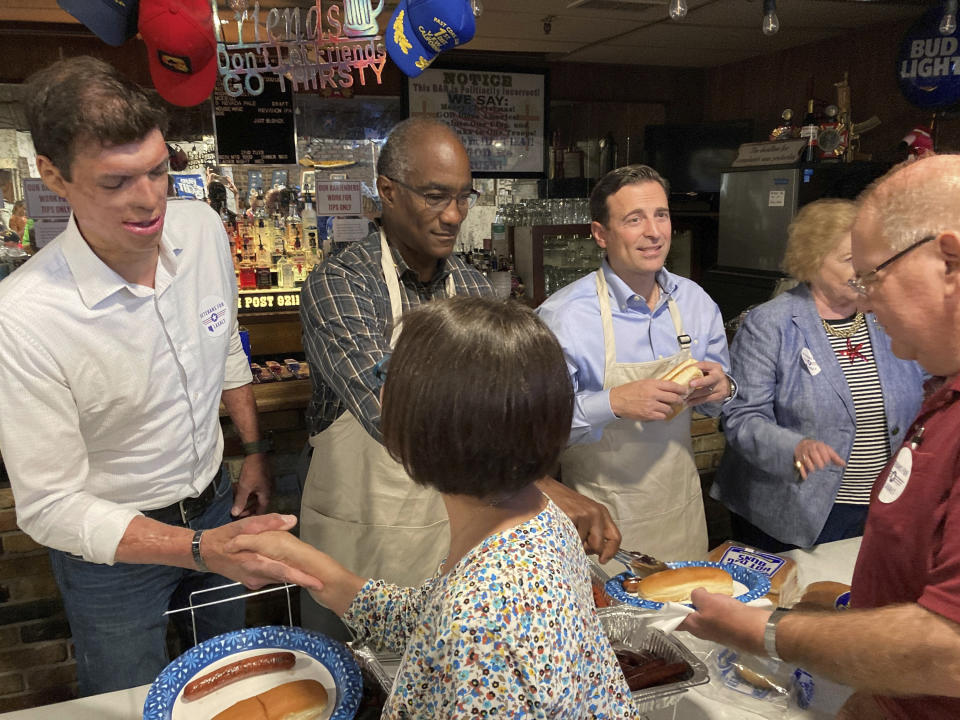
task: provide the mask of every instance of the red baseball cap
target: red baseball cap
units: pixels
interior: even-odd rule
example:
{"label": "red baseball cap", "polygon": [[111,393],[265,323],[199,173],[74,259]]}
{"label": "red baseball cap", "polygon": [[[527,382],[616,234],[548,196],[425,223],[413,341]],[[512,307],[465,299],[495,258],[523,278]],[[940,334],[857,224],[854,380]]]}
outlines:
{"label": "red baseball cap", "polygon": [[171,103],[182,106],[197,105],[209,97],[213,90],[217,77],[217,49],[210,0],[140,0],[139,31],[147,47],[149,64],[152,80],[159,94]]}

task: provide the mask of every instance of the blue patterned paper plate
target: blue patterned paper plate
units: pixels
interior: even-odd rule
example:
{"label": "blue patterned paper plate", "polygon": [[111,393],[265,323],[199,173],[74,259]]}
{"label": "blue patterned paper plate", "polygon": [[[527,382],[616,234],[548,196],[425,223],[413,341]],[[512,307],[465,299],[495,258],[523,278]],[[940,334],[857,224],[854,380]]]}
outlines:
{"label": "blue patterned paper plate", "polygon": [[[735,598],[740,601],[746,603],[762,597],[770,591],[770,581],[768,577],[743,566],[706,561],[685,561],[666,563],[672,569],[687,567],[720,567],[730,573],[734,580],[745,586],[746,591]],[[659,610],[663,607],[664,603],[646,600],[624,590],[622,586],[623,581],[634,576],[629,572],[624,572],[610,579],[605,585],[606,592],[616,600],[622,603],[647,609]]]}
{"label": "blue patterned paper plate", "polygon": [[[170,663],[160,674],[149,689],[144,706],[143,720],[172,720],[210,717],[220,710],[277,684],[306,677],[313,677],[324,683],[334,703],[319,717],[334,720],[348,720],[354,717],[362,697],[362,679],[359,668],[350,650],[343,644],[318,632],[283,626],[266,626],[225,633],[198,644]],[[246,655],[285,650],[294,652],[298,660],[293,670],[246,679],[220,689],[204,698],[186,704],[179,698],[181,691],[193,678],[210,666],[232,655],[238,655],[237,659]],[[208,702],[214,697],[220,707],[211,712]]]}

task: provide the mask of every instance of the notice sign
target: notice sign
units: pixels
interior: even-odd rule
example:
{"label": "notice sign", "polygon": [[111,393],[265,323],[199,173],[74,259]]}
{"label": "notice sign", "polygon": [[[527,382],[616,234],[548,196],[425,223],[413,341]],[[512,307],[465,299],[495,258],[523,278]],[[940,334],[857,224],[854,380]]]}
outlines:
{"label": "notice sign", "polygon": [[408,79],[409,116],[423,115],[441,119],[458,131],[466,147],[474,176],[521,176],[542,175],[545,171],[545,75],[537,74],[468,70],[452,70],[427,68],[419,77]]}
{"label": "notice sign", "polygon": [[39,220],[44,219],[51,219],[68,218],[71,212],[71,207],[66,199],[47,189],[42,180],[35,178],[25,178],[22,183],[29,217]]}
{"label": "notice sign", "polygon": [[348,182],[316,182],[316,197],[315,208],[317,216],[356,216],[362,214],[362,181]]}
{"label": "notice sign", "polygon": [[220,89],[215,90],[213,97],[219,164],[296,164],[294,109],[291,87],[282,88],[279,78],[264,78],[264,89],[261,94],[232,96]]}
{"label": "notice sign", "polygon": [[737,156],[731,165],[735,167],[775,165],[793,164],[797,162],[800,153],[807,145],[807,139],[795,139],[793,140],[750,143],[744,143],[739,147]]}

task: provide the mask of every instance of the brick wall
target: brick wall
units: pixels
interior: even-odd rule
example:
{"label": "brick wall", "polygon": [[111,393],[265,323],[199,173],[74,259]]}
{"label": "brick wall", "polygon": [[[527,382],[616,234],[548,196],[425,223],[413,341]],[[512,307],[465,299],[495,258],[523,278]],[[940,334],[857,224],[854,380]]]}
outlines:
{"label": "brick wall", "polygon": [[59,593],[52,576],[46,551],[17,528],[12,490],[0,488],[0,713],[71,699],[76,693],[76,671],[69,631]]}
{"label": "brick wall", "polygon": [[711,473],[718,467],[725,444],[724,436],[719,427],[719,419],[710,417],[697,413],[693,413],[691,424],[692,445],[697,469],[702,474]]}

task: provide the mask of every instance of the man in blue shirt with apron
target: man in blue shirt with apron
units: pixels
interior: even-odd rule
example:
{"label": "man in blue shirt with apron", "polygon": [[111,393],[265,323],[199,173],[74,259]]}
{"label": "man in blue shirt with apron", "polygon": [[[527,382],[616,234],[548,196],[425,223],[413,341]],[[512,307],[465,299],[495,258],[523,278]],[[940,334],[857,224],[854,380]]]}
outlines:
{"label": "man in blue shirt with apron", "polygon": [[[593,238],[606,252],[601,268],[555,293],[541,307],[539,312],[563,345],[577,397],[569,447],[561,459],[562,482],[607,506],[620,530],[623,548],[640,550],[666,560],[702,560],[708,547],[700,485],[691,447],[689,406],[716,416],[723,401],[732,397],[736,386],[725,373],[730,364],[720,309],[698,285],[663,268],[672,241],[667,182],[654,169],[641,165],[618,168],[600,179],[590,198]],[[659,379],[687,358],[693,358],[705,376],[685,386]],[[681,403],[685,410],[669,420],[672,408]]]}

